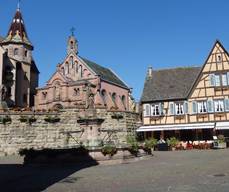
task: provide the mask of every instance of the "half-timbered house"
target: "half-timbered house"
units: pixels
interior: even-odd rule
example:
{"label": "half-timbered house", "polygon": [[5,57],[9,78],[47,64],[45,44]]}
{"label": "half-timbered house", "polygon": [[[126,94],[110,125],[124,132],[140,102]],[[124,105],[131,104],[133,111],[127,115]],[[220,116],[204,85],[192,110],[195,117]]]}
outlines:
{"label": "half-timbered house", "polygon": [[146,137],[150,137],[153,136],[157,138],[163,137],[166,138],[173,136],[175,136],[181,140],[205,140],[212,139],[212,135],[221,134],[225,136],[229,136],[229,56],[227,51],[217,39],[203,66],[201,67],[189,67],[158,70],[156,71],[149,67],[141,100],[142,108],[142,117],[143,125],[136,131],[140,132],[144,132]]}

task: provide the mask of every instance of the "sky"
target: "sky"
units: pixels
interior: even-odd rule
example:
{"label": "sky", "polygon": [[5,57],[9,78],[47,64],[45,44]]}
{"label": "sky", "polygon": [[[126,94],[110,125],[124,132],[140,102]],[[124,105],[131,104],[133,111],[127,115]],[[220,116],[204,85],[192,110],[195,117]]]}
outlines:
{"label": "sky", "polygon": [[[39,86],[44,86],[46,82],[54,72],[57,64],[62,62],[66,55],[67,39],[70,34],[70,28],[75,27],[75,35],[79,43],[79,55],[87,58],[103,66],[110,68],[117,73],[126,84],[133,89],[133,95],[137,101],[140,99],[144,84],[144,81],[148,67],[152,66],[154,70],[169,68],[188,66],[202,66],[206,58],[216,39],[218,39],[222,42],[226,49],[229,48],[229,13],[228,9],[229,5],[229,0],[121,0],[21,0],[21,9],[29,38],[35,47],[33,55],[40,72]],[[18,0],[0,0],[0,36],[5,36],[16,10]]]}

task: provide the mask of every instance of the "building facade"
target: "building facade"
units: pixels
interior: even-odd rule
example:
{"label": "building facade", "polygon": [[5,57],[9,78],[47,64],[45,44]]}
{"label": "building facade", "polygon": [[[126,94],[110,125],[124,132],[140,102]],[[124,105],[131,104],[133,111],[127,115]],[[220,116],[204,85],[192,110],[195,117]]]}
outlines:
{"label": "building facade", "polygon": [[167,69],[155,71],[149,68],[145,83],[141,100],[142,108],[142,119],[143,125],[136,131],[144,133],[146,137],[167,138],[175,136],[181,140],[208,140],[213,138],[213,135],[222,134],[228,137],[229,133],[229,56],[227,51],[219,41],[216,41],[211,51],[202,67],[194,67]]}
{"label": "building facade", "polygon": [[58,64],[55,72],[44,87],[38,88],[35,100],[36,105],[36,109],[41,110],[47,110],[59,108],[65,108],[92,107],[96,108],[101,107],[107,108],[109,110],[113,110],[128,111],[133,108],[133,104],[130,89],[112,70],[101,66],[89,60],[79,56],[78,51],[78,42],[73,34],[68,38],[67,45],[67,54],[64,61]]}
{"label": "building facade", "polygon": [[39,72],[32,55],[33,48],[34,48],[28,37],[23,19],[22,14],[18,7],[14,16],[7,35],[5,38],[0,37],[0,85],[1,101],[3,100],[7,102],[8,107],[29,107],[34,106],[34,97],[36,93],[36,88],[38,85],[38,80]]}

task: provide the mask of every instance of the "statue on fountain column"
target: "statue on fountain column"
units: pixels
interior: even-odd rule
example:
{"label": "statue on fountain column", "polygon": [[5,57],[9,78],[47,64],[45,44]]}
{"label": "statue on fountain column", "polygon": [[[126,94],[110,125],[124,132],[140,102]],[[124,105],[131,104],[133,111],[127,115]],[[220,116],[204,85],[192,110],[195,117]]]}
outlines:
{"label": "statue on fountain column", "polygon": [[3,85],[0,85],[0,110],[3,111],[7,109],[8,108],[7,105],[6,101],[7,97],[7,87],[6,89],[5,85],[1,84]]}
{"label": "statue on fountain column", "polygon": [[94,109],[95,107],[94,94],[89,86],[89,84],[86,89],[86,109]]}

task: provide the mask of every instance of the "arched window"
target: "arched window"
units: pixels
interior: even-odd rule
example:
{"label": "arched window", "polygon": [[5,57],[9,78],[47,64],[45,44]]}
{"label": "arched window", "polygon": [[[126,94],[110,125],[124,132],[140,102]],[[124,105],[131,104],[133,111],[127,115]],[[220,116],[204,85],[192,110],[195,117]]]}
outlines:
{"label": "arched window", "polygon": [[74,49],[74,42],[72,41],[70,42],[71,48],[72,49]]}
{"label": "arched window", "polygon": [[53,88],[54,94],[54,100],[60,100],[61,88],[59,80],[58,82],[57,80],[54,84],[54,90]]}
{"label": "arched window", "polygon": [[80,89],[78,88],[74,88],[74,91],[73,96],[79,96],[80,94]]}
{"label": "arched window", "polygon": [[106,99],[107,95],[106,90],[103,89],[100,94],[101,94],[101,97],[105,106],[107,105]]}
{"label": "arched window", "polygon": [[62,70],[62,74],[65,75],[65,71],[63,66],[61,69]]}
{"label": "arched window", "polygon": [[112,100],[116,107],[117,104],[116,101],[116,93],[113,93],[112,96]]}
{"label": "arched window", "polygon": [[78,72],[78,63],[79,62],[75,61],[75,68],[77,74]]}
{"label": "arched window", "polygon": [[69,64],[70,63],[66,62],[65,67],[65,73],[68,74],[69,74]]}
{"label": "arched window", "polygon": [[28,56],[28,52],[29,51],[25,50],[24,55],[26,58]]}
{"label": "arched window", "polygon": [[19,55],[19,49],[17,48],[14,49],[14,54],[15,56]]}
{"label": "arched window", "polygon": [[83,70],[81,64],[79,67],[79,77],[82,78],[83,76]]}
{"label": "arched window", "polygon": [[74,63],[73,56],[71,56],[70,59],[70,64],[72,68],[74,67]]}
{"label": "arched window", "polygon": [[88,69],[84,69],[83,72],[83,76],[86,76],[87,70]]}
{"label": "arched window", "polygon": [[126,110],[126,98],[124,94],[121,98],[121,100],[125,110]]}

